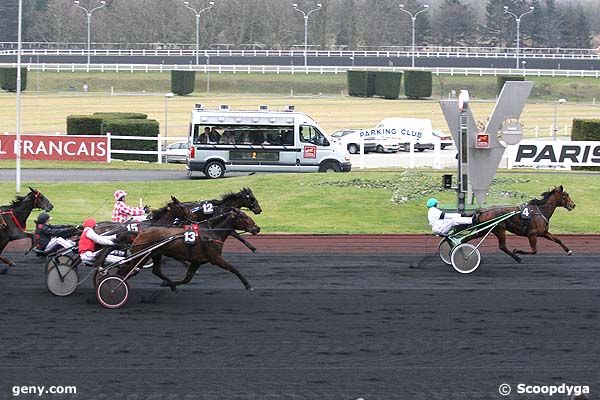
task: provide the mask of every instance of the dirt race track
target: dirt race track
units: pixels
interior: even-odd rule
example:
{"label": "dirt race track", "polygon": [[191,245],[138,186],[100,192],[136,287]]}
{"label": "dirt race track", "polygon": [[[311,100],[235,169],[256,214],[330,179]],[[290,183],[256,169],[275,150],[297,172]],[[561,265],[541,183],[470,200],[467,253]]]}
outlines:
{"label": "dirt race track", "polygon": [[[45,290],[42,264],[34,256],[23,256],[20,246],[11,246],[8,253],[19,265],[0,278],[1,294],[0,399],[229,399],[250,400],[301,399],[542,399],[551,397],[515,394],[518,385],[589,385],[592,399],[600,398],[600,262],[600,238],[593,236],[560,236],[576,253],[569,258],[554,244],[540,246],[543,254],[525,258],[521,265],[495,250],[495,239],[490,239],[484,250],[482,266],[472,275],[460,275],[441,262],[434,253],[437,243],[434,237],[399,235],[363,236],[260,236],[251,240],[260,251],[254,255],[235,244],[227,247],[226,258],[234,263],[256,288],[248,293],[234,276],[206,265],[191,283],[175,294],[159,286],[160,281],[147,270],[131,280],[132,298],[122,310],[105,310],[97,304],[91,282],[85,281],[74,295],[59,299]],[[12,396],[11,387],[25,385],[76,385],[78,395]],[[497,389],[503,382],[512,385],[513,394],[503,398]],[[182,275],[183,267],[171,262],[165,269],[172,275]],[[523,247],[525,241],[515,238],[509,245]],[[551,399],[569,399],[567,394],[555,394]]]}

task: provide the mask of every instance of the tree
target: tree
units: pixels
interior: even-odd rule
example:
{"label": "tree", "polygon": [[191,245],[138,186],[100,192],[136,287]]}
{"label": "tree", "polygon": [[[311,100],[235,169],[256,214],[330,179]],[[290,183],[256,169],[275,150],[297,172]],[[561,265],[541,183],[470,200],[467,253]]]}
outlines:
{"label": "tree", "polygon": [[18,1],[4,1],[0,3],[0,41],[7,41],[16,42],[18,34]]}
{"label": "tree", "polygon": [[436,20],[435,27],[435,35],[437,43],[446,46],[468,46],[477,44],[475,15],[469,3],[464,3],[460,0],[444,0],[439,7],[439,13]]}
{"label": "tree", "polygon": [[545,47],[559,47],[560,45],[561,18],[560,14],[557,9],[556,2],[555,0],[544,0],[544,9],[543,13],[544,15],[544,43]]}
{"label": "tree", "polygon": [[561,13],[563,23],[561,27],[561,45],[565,47],[586,48],[590,47],[591,38],[589,24],[586,16],[581,6],[575,8],[570,4],[564,8]]}

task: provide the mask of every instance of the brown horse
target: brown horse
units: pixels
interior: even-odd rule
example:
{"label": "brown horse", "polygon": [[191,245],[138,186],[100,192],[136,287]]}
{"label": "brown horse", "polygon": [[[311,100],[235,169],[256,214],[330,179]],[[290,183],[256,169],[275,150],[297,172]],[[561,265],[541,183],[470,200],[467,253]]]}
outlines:
{"label": "brown horse", "polygon": [[[181,228],[152,227],[139,233],[132,245],[131,252],[135,254],[151,247],[164,240],[168,243],[156,249],[142,259],[133,261],[118,273],[122,276],[127,276],[135,268],[143,265],[148,257],[152,259],[153,265],[152,272],[163,280],[163,286],[168,286],[174,291],[178,285],[189,283],[200,265],[208,262],[236,275],[244,285],[247,290],[252,290],[251,285],[237,269],[223,258],[221,254],[225,240],[237,230],[248,232],[254,235],[259,233],[260,229],[251,218],[239,209],[234,208],[230,211],[196,224]],[[161,268],[161,259],[163,255],[182,262],[190,262],[185,278],[180,281],[173,281],[163,274]]]}
{"label": "brown horse", "polygon": [[[34,234],[25,231],[27,220],[34,209],[42,209],[46,211],[51,211],[53,207],[52,203],[40,192],[33,188],[29,187],[30,191],[24,196],[18,196],[8,205],[0,206],[0,217],[3,221],[5,228],[0,230],[0,254],[10,241],[28,238],[31,240],[31,248],[33,248],[34,242]],[[15,265],[12,261],[2,256],[0,256],[0,261],[9,266]],[[4,267],[0,269],[0,274],[4,274],[8,271],[8,267]]]}
{"label": "brown horse", "polygon": [[[534,199],[529,201],[526,205],[530,219],[524,219],[522,212],[498,224],[491,232],[497,237],[500,249],[513,258],[516,262],[521,262],[521,258],[516,254],[530,254],[532,255],[537,253],[537,238],[542,237],[552,241],[560,245],[569,255],[573,254],[571,250],[561,242],[562,241],[548,231],[549,227],[549,222],[557,207],[563,207],[570,211],[574,209],[576,205],[561,185],[547,192],[541,194],[542,199]],[[527,237],[531,248],[531,252],[514,249],[511,253],[506,246],[506,230],[516,235]],[[498,207],[477,211],[477,220],[479,223],[487,221],[504,214],[520,210],[522,208],[518,207]],[[487,232],[483,232],[478,236],[482,236]]]}

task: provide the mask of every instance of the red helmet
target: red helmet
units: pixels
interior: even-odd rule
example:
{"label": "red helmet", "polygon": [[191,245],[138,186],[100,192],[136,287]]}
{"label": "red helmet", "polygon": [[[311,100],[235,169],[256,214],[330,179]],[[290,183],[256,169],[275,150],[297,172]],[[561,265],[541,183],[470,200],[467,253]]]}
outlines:
{"label": "red helmet", "polygon": [[114,197],[115,201],[118,201],[122,199],[123,197],[127,195],[128,194],[124,191],[122,190],[118,190],[114,192]]}
{"label": "red helmet", "polygon": [[97,224],[95,219],[93,218],[86,218],[83,223],[83,227],[86,228],[84,227],[94,228],[96,225]]}

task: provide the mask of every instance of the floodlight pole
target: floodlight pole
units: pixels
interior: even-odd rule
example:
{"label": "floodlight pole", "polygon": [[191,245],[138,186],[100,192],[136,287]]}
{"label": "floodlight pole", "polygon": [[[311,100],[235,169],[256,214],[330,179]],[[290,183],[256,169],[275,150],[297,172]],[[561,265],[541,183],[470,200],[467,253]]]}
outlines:
{"label": "floodlight pole", "polygon": [[298,3],[291,4],[295,10],[303,14],[304,22],[304,66],[307,67],[307,61],[308,39],[308,20],[311,14],[322,9],[322,4],[320,3],[317,4],[317,8],[306,12],[298,8]]}
{"label": "floodlight pole", "polygon": [[504,6],[504,12],[505,14],[509,14],[515,18],[516,22],[517,31],[516,52],[516,68],[519,68],[519,64],[520,42],[520,25],[521,19],[522,17],[531,13],[534,11],[535,7],[531,6],[528,11],[518,16],[514,13],[508,10],[508,6]]}
{"label": "floodlight pole", "polygon": [[200,37],[199,33],[200,23],[200,17],[202,13],[214,7],[214,1],[209,1],[209,6],[202,9],[198,11],[194,8],[189,5],[189,1],[184,1],[184,6],[190,10],[195,14],[196,20],[196,58],[195,56],[196,61],[196,65],[199,65],[199,51]]}
{"label": "floodlight pole", "polygon": [[93,12],[97,10],[106,6],[106,0],[101,0],[100,5],[90,10],[80,5],[80,0],[75,0],[74,3],[75,6],[81,9],[86,13],[87,17],[87,64],[90,65],[91,54],[90,56],[91,50],[91,17]]}
{"label": "floodlight pole", "polygon": [[429,9],[429,5],[425,4],[424,6],[423,4],[423,9],[419,11],[414,14],[411,12],[405,9],[403,4],[399,5],[401,11],[402,11],[410,15],[412,23],[412,47],[411,45],[412,60],[411,65],[413,69],[415,66],[415,31],[416,19],[419,14],[425,12]]}
{"label": "floodlight pole", "polygon": [[16,81],[16,141],[15,145],[16,159],[16,192],[18,195],[21,191],[21,117],[20,113],[21,105],[21,62],[22,40],[22,0],[19,0],[18,7],[18,45]]}

